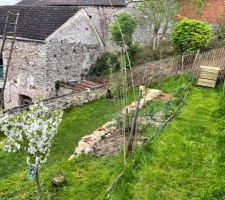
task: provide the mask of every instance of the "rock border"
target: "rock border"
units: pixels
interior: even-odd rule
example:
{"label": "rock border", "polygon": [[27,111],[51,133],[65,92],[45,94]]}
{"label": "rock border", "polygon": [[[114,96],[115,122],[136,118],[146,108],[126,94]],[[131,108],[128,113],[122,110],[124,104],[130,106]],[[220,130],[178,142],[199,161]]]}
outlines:
{"label": "rock border", "polygon": [[[94,153],[95,151],[95,149],[98,143],[106,138],[111,137],[113,132],[116,131],[117,127],[117,122],[114,118],[113,120],[106,123],[101,127],[94,131],[92,134],[84,136],[79,142],[77,147],[75,149],[74,154],[71,155],[69,159],[69,160],[73,160],[76,157],[84,153],[85,154]],[[163,94],[164,93],[160,90],[152,89],[146,89],[142,98],[140,102],[140,109],[143,108],[144,105],[155,98]],[[129,106],[125,107],[122,111],[122,113],[128,112],[129,113],[135,110],[136,101],[134,102],[132,102]]]}

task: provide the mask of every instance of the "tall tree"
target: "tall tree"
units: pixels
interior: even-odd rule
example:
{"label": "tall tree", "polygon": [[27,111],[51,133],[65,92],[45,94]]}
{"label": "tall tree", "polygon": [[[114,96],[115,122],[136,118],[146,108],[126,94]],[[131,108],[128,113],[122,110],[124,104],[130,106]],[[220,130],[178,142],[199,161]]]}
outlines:
{"label": "tall tree", "polygon": [[153,50],[158,50],[161,44],[161,43],[165,36],[170,23],[171,23],[175,20],[178,9],[178,4],[177,0],[142,0],[137,3],[137,9],[147,18],[146,23],[153,28],[153,38],[152,40]]}
{"label": "tall tree", "polygon": [[121,46],[125,45],[123,43],[129,47],[129,49],[132,45],[132,36],[136,26],[137,25],[136,20],[133,16],[128,13],[124,12],[125,13],[120,13],[112,24],[111,27],[112,38],[115,43]]}

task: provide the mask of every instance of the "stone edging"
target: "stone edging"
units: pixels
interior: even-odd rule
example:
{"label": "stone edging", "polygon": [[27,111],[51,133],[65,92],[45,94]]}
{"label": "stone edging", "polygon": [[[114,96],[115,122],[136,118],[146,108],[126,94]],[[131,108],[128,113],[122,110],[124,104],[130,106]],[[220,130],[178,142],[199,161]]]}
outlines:
{"label": "stone edging", "polygon": [[[67,109],[71,107],[71,106],[75,106],[82,105],[89,102],[93,101],[100,98],[104,96],[106,96],[107,90],[107,85],[100,85],[88,90],[80,92],[75,92],[68,94],[51,98],[49,99],[43,100],[44,104],[52,110],[57,109]],[[26,106],[16,107],[12,109],[7,110],[3,113],[13,114],[29,110],[29,107],[34,104],[30,104]]]}
{"label": "stone edging", "polygon": [[[111,137],[112,133],[117,129],[117,122],[114,118],[113,120],[108,122],[101,127],[94,131],[92,134],[84,136],[78,144],[78,145],[75,149],[75,153],[70,156],[69,160],[71,160],[83,153],[85,154],[94,153],[95,151],[96,145],[105,138],[110,137]],[[152,89],[149,89],[145,92],[144,96],[141,100],[140,105],[140,109],[143,108],[144,105],[155,98],[163,94],[163,92],[159,90]],[[136,102],[133,102],[133,103],[126,107],[122,110],[122,113],[126,112],[126,108],[127,109],[129,113],[135,110],[135,108]]]}

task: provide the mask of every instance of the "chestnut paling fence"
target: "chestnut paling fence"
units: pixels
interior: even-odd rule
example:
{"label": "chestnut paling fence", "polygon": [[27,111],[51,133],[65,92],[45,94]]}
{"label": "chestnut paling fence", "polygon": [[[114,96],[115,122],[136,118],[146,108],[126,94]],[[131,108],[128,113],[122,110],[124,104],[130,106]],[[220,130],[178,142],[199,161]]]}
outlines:
{"label": "chestnut paling fence", "polygon": [[223,77],[225,69],[225,47],[220,49],[216,49],[204,52],[200,52],[198,51],[181,55],[173,56],[163,59],[146,63],[146,64],[135,67],[131,69],[133,70],[128,72],[128,83],[130,87],[132,83],[132,76],[135,87],[141,84],[149,84],[162,78],[168,76],[187,73],[188,72],[193,73],[197,73],[199,68],[201,65],[206,66],[217,67],[221,68],[221,72],[220,76]]}

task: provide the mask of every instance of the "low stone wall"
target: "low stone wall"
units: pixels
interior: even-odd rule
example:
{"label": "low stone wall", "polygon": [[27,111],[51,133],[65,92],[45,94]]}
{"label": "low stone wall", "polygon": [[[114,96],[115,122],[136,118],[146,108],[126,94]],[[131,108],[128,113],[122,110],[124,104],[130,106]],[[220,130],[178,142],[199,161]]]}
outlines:
{"label": "low stone wall", "polygon": [[[104,96],[106,96],[107,91],[107,87],[106,85],[102,85],[91,89],[90,91],[85,91],[77,93],[72,93],[61,96],[56,97],[48,99],[43,101],[45,105],[51,109],[51,110],[60,109],[66,109],[72,107],[70,106],[75,106],[82,105],[89,102],[93,101],[100,98]],[[12,114],[13,113],[17,113],[23,111],[28,110],[30,105],[29,106],[17,107],[6,111],[6,113]]]}

